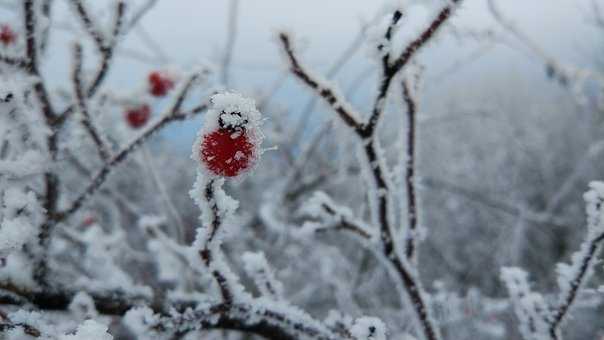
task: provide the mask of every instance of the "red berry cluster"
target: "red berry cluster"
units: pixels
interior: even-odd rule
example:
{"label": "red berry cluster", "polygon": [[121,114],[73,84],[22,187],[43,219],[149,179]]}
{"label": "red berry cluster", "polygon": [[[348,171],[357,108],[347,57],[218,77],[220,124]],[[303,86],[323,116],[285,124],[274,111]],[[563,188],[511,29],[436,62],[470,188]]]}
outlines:
{"label": "red berry cluster", "polygon": [[5,46],[11,45],[15,43],[16,39],[16,34],[9,25],[4,24],[0,26],[0,42]]}
{"label": "red berry cluster", "polygon": [[244,126],[225,126],[220,119],[220,128],[203,136],[201,146],[201,160],[205,163],[207,168],[215,175],[227,177],[235,177],[250,167],[254,158],[255,147],[248,135]]}
{"label": "red berry cluster", "polygon": [[148,78],[149,86],[149,91],[152,95],[156,97],[160,97],[165,96],[168,92],[170,90],[174,87],[174,81],[169,76],[161,72],[155,71],[150,73]]}
{"label": "red berry cluster", "polygon": [[125,117],[130,127],[135,128],[140,128],[146,124],[150,116],[151,110],[148,104],[142,104],[138,106],[128,108],[125,113]]}
{"label": "red berry cluster", "polygon": [[[154,71],[148,75],[148,90],[151,95],[155,97],[161,97],[166,95],[175,85],[174,79],[164,72]],[[151,111],[150,106],[144,103],[134,107],[130,107],[125,111],[124,115],[129,126],[136,129],[145,125],[150,117]]]}

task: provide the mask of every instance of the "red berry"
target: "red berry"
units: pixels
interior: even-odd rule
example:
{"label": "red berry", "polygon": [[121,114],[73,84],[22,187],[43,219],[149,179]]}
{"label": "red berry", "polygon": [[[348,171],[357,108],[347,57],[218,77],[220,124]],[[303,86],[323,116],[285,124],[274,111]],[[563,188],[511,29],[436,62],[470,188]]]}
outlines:
{"label": "red berry", "polygon": [[135,128],[139,128],[145,125],[149,119],[151,111],[149,106],[146,104],[142,104],[142,105],[134,107],[127,109],[125,113],[125,117],[130,127]]}
{"label": "red berry", "polygon": [[90,215],[87,215],[82,222],[82,225],[86,227],[90,226],[96,222],[96,218],[94,216]]}
{"label": "red berry", "polygon": [[150,93],[154,96],[159,97],[166,95],[168,91],[174,87],[174,82],[169,76],[161,72],[155,71],[150,73],[148,78],[149,84],[149,89]]}
{"label": "red berry", "polygon": [[201,147],[201,159],[206,165],[209,170],[216,175],[228,177],[235,177],[250,167],[254,158],[255,146],[250,140],[244,129],[240,128],[235,129],[225,128],[221,128],[216,131],[210,133],[203,136]]}
{"label": "red berry", "polygon": [[0,42],[5,46],[7,46],[13,44],[16,40],[16,34],[12,29],[11,27],[5,24],[0,26]]}

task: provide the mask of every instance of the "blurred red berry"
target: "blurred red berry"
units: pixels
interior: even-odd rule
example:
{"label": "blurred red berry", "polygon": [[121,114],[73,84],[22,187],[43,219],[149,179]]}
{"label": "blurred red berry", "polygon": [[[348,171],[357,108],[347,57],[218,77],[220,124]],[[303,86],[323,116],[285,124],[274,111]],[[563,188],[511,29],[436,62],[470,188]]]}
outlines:
{"label": "blurred red berry", "polygon": [[125,115],[127,122],[131,128],[140,128],[146,124],[150,116],[151,110],[148,104],[142,104],[142,105],[130,108],[126,110]]}
{"label": "blurred red berry", "polygon": [[90,226],[96,222],[96,218],[94,216],[90,215],[89,215],[85,217],[82,222],[82,225],[86,227]]}
{"label": "blurred red berry", "polygon": [[174,87],[174,82],[169,76],[161,72],[155,71],[150,73],[148,78],[149,84],[149,89],[150,93],[154,96],[159,97],[166,95],[168,91]]}
{"label": "blurred red berry", "polygon": [[235,177],[250,167],[252,163],[254,155],[254,145],[250,140],[244,129],[240,128],[233,129],[229,128],[221,128],[216,131],[206,134],[203,138],[201,148],[201,158],[209,170],[216,175],[228,177]]}
{"label": "blurred red berry", "polygon": [[7,46],[13,44],[16,40],[16,34],[12,29],[11,27],[5,24],[0,26],[0,42],[5,46]]}

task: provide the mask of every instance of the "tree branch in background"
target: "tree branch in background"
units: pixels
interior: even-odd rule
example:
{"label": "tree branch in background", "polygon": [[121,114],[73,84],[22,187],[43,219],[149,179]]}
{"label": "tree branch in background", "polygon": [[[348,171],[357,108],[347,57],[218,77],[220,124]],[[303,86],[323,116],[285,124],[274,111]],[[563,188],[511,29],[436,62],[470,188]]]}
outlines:
{"label": "tree branch in background", "polygon": [[355,112],[353,112],[351,107],[341,96],[336,90],[311,76],[307,70],[301,65],[296,56],[288,34],[284,33],[280,33],[279,38],[290,63],[291,71],[295,75],[310,87],[328,103],[334,111],[336,111],[344,123],[358,132],[362,129],[362,124],[360,121],[359,115]]}
{"label": "tree branch in background", "polygon": [[223,52],[224,54],[222,60],[221,72],[221,76],[222,84],[227,88],[230,84],[230,79],[229,75],[230,71],[230,66],[232,59],[235,41],[236,41],[238,24],[237,24],[240,2],[239,4],[239,0],[229,0],[229,14],[227,24],[227,31],[226,44]]}
{"label": "tree branch in background", "polygon": [[[363,123],[347,102],[330,86],[306,69],[298,60],[289,35],[283,32],[279,34],[279,39],[288,62],[292,73],[313,90],[319,96],[323,98],[338,115],[344,123],[354,131],[362,141],[368,167],[375,185],[376,192],[380,193],[374,197],[377,203],[377,210],[373,212],[379,222],[381,245],[383,254],[390,262],[398,276],[412,304],[421,329],[421,333],[429,340],[440,339],[440,334],[430,315],[429,307],[425,301],[419,279],[409,266],[407,258],[401,259],[399,253],[399,248],[394,237],[390,219],[391,209],[390,197],[391,189],[386,174],[385,166],[379,156],[379,143],[375,137],[377,124],[381,115],[391,81],[409,61],[416,51],[430,40],[438,29],[450,16],[455,1],[441,9],[440,13],[422,34],[408,46],[394,63],[390,64],[388,55],[383,61],[384,72],[374,109],[367,123]],[[401,12],[397,11],[393,14],[392,21],[385,34],[386,41],[392,38],[393,31],[395,26],[401,18]],[[408,237],[416,237],[410,231]],[[382,44],[378,49],[386,48]]]}
{"label": "tree branch in background", "polygon": [[199,105],[191,111],[181,111],[181,107],[192,86],[199,79],[200,75],[198,72],[190,77],[182,88],[177,94],[174,102],[159,119],[152,123],[137,137],[125,146],[108,160],[92,179],[83,192],[63,211],[58,214],[56,218],[57,222],[65,220],[79,209],[102,185],[106,181],[107,177],[114,169],[118,165],[126,159],[130,154],[134,150],[156,132],[168,125],[171,121],[184,120],[190,116],[204,111],[208,107],[207,103]]}
{"label": "tree branch in background", "polygon": [[[389,54],[383,59],[382,70],[382,77],[378,92],[370,118],[364,127],[364,135],[372,135],[374,131],[385,106],[386,97],[392,81],[397,74],[409,63],[419,50],[431,40],[434,35],[450,17],[454,6],[461,0],[451,0],[449,4],[443,7],[425,30],[405,48],[398,58],[391,62]],[[390,25],[386,34],[387,39],[392,27],[399,21],[401,13],[396,11],[393,15],[392,25]]]}
{"label": "tree branch in background", "polygon": [[418,220],[415,175],[416,151],[416,121],[417,105],[412,95],[409,82],[406,80],[402,82],[403,96],[404,101],[407,107],[407,135],[406,146],[405,179],[407,198],[407,211],[409,230],[407,235],[406,254],[409,259],[414,258],[415,252],[417,235],[414,235],[417,231]]}
{"label": "tree branch in background", "polygon": [[87,104],[87,100],[84,94],[84,88],[82,80],[82,49],[81,45],[77,44],[74,47],[74,67],[72,75],[72,81],[74,85],[74,89],[76,104],[82,116],[81,122],[95,144],[101,160],[104,162],[110,157],[109,152],[103,141],[90,116]]}

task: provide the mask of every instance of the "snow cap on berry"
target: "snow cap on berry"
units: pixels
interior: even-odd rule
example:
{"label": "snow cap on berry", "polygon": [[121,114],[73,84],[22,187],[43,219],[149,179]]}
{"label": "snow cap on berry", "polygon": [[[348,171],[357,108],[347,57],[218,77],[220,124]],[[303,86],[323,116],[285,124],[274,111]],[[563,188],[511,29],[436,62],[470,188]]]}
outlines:
{"label": "snow cap on berry", "polygon": [[212,96],[211,100],[212,106],[205,116],[203,125],[193,146],[193,159],[199,162],[203,171],[209,176],[236,177],[247,172],[253,168],[262,152],[260,147],[264,137],[260,128],[262,121],[261,113],[257,110],[254,100],[233,92],[224,92]]}

